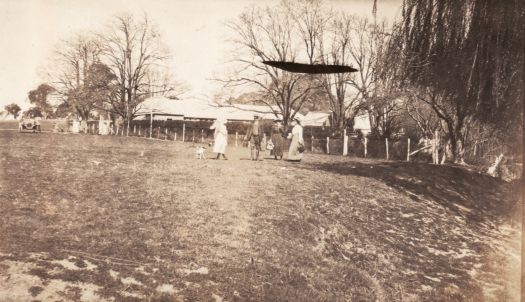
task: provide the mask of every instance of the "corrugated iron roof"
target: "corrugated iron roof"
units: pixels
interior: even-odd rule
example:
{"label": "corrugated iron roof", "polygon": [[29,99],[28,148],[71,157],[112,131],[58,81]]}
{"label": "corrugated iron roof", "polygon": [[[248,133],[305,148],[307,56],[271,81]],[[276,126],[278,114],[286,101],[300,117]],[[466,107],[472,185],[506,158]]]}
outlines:
{"label": "corrugated iron roof", "polygon": [[156,96],[148,99],[141,103],[137,115],[146,115],[151,113],[161,115],[167,115],[184,116],[184,118],[199,119],[215,119],[218,117],[222,117],[228,120],[232,120],[249,121],[254,119],[254,115],[257,115],[264,119],[269,119],[282,118],[278,106],[255,105],[243,104],[225,104],[227,105],[211,104],[198,100],[174,100],[160,96]]}

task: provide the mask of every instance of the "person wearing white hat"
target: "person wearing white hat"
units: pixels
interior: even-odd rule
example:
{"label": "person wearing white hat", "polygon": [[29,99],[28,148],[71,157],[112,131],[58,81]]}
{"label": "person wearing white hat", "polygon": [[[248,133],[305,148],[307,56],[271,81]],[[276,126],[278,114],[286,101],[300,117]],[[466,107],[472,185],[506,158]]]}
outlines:
{"label": "person wearing white hat", "polygon": [[226,120],[222,117],[218,117],[210,128],[210,129],[215,130],[214,135],[214,139],[213,152],[218,154],[217,155],[216,159],[220,159],[221,154],[226,161],[227,159],[225,152],[227,144],[227,134],[228,136],[226,125]]}
{"label": "person wearing white hat", "polygon": [[292,161],[301,161],[303,156],[303,152],[305,151],[304,145],[303,132],[303,128],[301,124],[301,121],[299,117],[295,117],[291,124],[293,127],[290,136],[292,140],[290,146],[287,160]]}

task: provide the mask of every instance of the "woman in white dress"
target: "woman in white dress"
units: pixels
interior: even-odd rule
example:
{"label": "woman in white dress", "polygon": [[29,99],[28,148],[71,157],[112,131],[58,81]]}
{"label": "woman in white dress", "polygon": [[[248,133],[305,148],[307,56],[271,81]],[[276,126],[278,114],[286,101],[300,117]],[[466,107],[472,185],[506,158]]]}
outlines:
{"label": "woman in white dress", "polygon": [[295,118],[292,122],[293,130],[292,128],[291,137],[292,141],[291,142],[288,154],[288,161],[301,161],[302,157],[303,157],[304,147],[303,132],[303,128],[299,119]]}
{"label": "woman in white dress", "polygon": [[210,128],[210,129],[215,130],[214,135],[214,139],[213,152],[218,154],[217,155],[216,159],[219,159],[221,154],[226,161],[227,159],[225,152],[227,144],[227,134],[228,136],[226,125],[225,126],[226,121],[223,117],[218,117],[214,123]]}

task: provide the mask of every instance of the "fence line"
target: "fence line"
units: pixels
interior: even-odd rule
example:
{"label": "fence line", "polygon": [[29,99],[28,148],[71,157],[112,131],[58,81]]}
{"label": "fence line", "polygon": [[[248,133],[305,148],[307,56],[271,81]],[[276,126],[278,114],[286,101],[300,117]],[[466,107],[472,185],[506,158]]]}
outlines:
{"label": "fence line", "polygon": [[[387,142],[371,137],[359,137],[353,134],[345,138],[344,131],[340,137],[327,135],[332,130],[320,128],[304,127],[306,151],[313,153],[328,153],[338,155],[346,154],[349,156],[385,159],[387,146],[389,160],[416,161],[432,162],[437,159],[435,152],[444,155],[443,145],[439,146],[439,150],[432,145],[444,144],[442,136],[440,143],[433,143],[427,146],[419,145],[414,138],[398,140],[392,139]],[[173,121],[131,121],[128,135],[146,138],[156,138],[159,125],[164,132],[160,135],[166,140],[175,141],[189,141],[188,129],[193,129],[201,131],[201,142],[211,142],[213,138],[213,132],[208,128],[213,122]],[[478,168],[484,172],[501,152],[506,152],[505,145],[494,146],[480,141],[465,152],[469,164]],[[248,126],[246,123],[228,122],[229,138],[230,145],[245,146],[242,139]],[[72,121],[62,120],[41,120],[42,132],[71,132]],[[514,155],[505,158],[501,166],[516,175],[521,174],[523,158],[519,155]],[[89,120],[86,127],[78,129],[83,132],[95,135],[100,135],[99,121]],[[112,135],[122,136],[125,127],[119,125],[102,129]],[[17,131],[18,123],[13,121],[12,129]],[[285,149],[289,147],[290,140],[285,140]],[[269,133],[268,128],[263,131]],[[102,121],[100,125],[105,125]]]}
{"label": "fence line", "polygon": [[[335,155],[344,155],[369,158],[376,158],[388,160],[427,160],[428,154],[423,152],[415,154],[410,150],[415,150],[419,148],[410,139],[392,140],[385,139],[383,140],[367,137],[349,136],[346,130],[342,132],[342,137],[320,136],[315,134],[317,133],[309,128],[310,136],[305,136],[305,149],[312,153],[317,153]],[[194,124],[181,121],[169,121],[170,123],[155,121],[152,124],[149,120],[137,122],[133,121],[130,125],[130,131],[128,132],[123,125],[114,125],[109,131],[111,135],[145,137],[152,139],[198,143],[199,144],[207,144],[213,141],[213,130],[208,129],[212,122],[195,122]],[[234,130],[229,130],[228,139],[231,145],[240,146],[246,146],[242,139],[248,126],[247,124],[243,124],[244,128],[237,125]],[[98,121],[90,121],[88,129],[90,134],[99,134]],[[285,139],[285,149],[289,148],[290,140]],[[200,138],[198,138],[196,131],[200,131]],[[324,133],[318,131],[319,135]]]}

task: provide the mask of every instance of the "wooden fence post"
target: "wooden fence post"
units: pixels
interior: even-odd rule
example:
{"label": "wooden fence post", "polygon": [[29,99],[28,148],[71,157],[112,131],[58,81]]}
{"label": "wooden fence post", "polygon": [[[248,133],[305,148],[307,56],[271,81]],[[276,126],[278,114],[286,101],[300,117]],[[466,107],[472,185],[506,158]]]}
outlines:
{"label": "wooden fence post", "polygon": [[133,130],[133,135],[136,135],[136,125],[134,125]]}
{"label": "wooden fence post", "polygon": [[389,151],[388,138],[385,138],[386,150],[386,159],[389,160]]}
{"label": "wooden fence post", "polygon": [[235,135],[235,145],[237,148],[238,144],[238,133],[236,130]]}
{"label": "wooden fence post", "polygon": [[364,156],[366,159],[367,155],[367,150],[368,140],[366,136],[364,138]]}
{"label": "wooden fence post", "polygon": [[310,128],[311,136],[311,151],[313,154],[314,150],[314,140],[313,131],[313,127]]}
{"label": "wooden fence post", "polygon": [[168,134],[168,129],[166,126],[165,131],[165,140],[167,140]]}
{"label": "wooden fence post", "polygon": [[161,128],[159,125],[158,130],[157,139],[160,139]]}
{"label": "wooden fence post", "polygon": [[117,124],[117,128],[115,136],[116,134],[118,137],[119,127]]}
{"label": "wooden fence post", "polygon": [[348,130],[344,129],[343,144],[343,156],[347,156],[348,154],[348,140],[347,131]]}
{"label": "wooden fence post", "polygon": [[407,162],[411,161],[410,160],[410,138],[408,138],[407,141]]}
{"label": "wooden fence post", "polygon": [[150,118],[150,138],[152,138],[152,128],[153,130],[152,124],[153,118],[153,114],[151,111]]}
{"label": "wooden fence post", "polygon": [[330,139],[327,135],[326,139],[327,143],[326,141],[327,154],[330,154],[330,149],[329,145]]}
{"label": "wooden fence post", "polygon": [[435,164],[436,164],[435,154],[436,144],[435,137],[433,137],[431,141],[431,149],[432,163]]}
{"label": "wooden fence post", "polygon": [[185,124],[183,121],[183,125],[182,138],[182,142],[185,142]]}
{"label": "wooden fence post", "polygon": [[177,133],[175,129],[174,136],[174,141],[178,140],[177,139]]}
{"label": "wooden fence post", "polygon": [[195,142],[195,131],[194,130],[196,129],[192,129],[192,142]]}
{"label": "wooden fence post", "polygon": [[202,128],[201,131],[201,143],[204,143],[203,130]]}
{"label": "wooden fence post", "polygon": [[439,136],[439,132],[436,128],[435,132],[434,137],[435,135],[435,163],[437,164],[441,163],[439,161],[439,143],[440,145]]}

